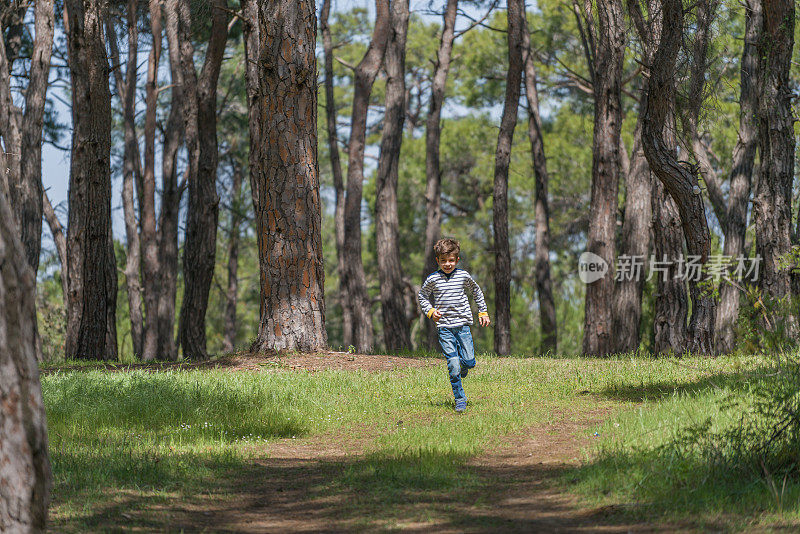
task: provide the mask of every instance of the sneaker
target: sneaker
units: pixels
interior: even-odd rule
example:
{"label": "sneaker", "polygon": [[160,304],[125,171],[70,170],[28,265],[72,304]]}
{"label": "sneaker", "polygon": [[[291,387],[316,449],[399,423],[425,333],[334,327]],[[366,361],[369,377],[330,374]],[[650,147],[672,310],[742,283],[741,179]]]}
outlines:
{"label": "sneaker", "polygon": [[465,367],[462,366],[460,373],[461,378],[465,378],[468,374],[469,370],[469,368]]}
{"label": "sneaker", "polygon": [[460,399],[455,401],[455,411],[461,413],[459,412],[464,412],[466,409],[466,399]]}

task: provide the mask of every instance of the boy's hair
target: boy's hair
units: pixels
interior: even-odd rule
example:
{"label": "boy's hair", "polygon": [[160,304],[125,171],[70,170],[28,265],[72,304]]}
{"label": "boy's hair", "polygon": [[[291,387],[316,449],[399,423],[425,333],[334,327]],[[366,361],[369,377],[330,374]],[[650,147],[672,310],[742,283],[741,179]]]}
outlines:
{"label": "boy's hair", "polygon": [[434,247],[434,251],[437,258],[454,253],[458,256],[460,252],[460,245],[458,241],[452,238],[444,238],[439,240],[438,240]]}

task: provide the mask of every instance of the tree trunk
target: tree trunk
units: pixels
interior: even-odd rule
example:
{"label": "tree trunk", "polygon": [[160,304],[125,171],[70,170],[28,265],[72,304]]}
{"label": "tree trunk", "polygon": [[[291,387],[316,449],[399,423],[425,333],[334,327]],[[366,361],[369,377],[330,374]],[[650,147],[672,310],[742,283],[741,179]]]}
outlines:
{"label": "tree trunk", "polygon": [[0,488],[0,532],[45,532],[48,506],[52,484],[52,477],[48,451],[47,429],[36,355],[35,304],[34,274],[26,259],[26,252],[18,237],[20,232],[13,222],[14,218],[4,192],[0,197],[0,348],[0,387],[3,397],[1,416],[3,422],[0,437],[0,463],[3,467]]}
{"label": "tree trunk", "polygon": [[345,223],[344,246],[343,250],[345,259],[344,283],[349,297],[347,302],[351,307],[351,315],[353,319],[353,330],[352,339],[356,349],[362,352],[371,352],[374,343],[370,300],[367,292],[366,279],[361,256],[361,216],[366,125],[370,93],[383,59],[390,31],[388,2],[384,0],[376,0],[376,20],[371,41],[366,53],[355,70],[355,82],[350,134],[344,219]]}
{"label": "tree trunk", "polygon": [[[656,294],[654,300],[654,338],[653,355],[682,354],[686,345],[687,331],[688,301],[685,282],[678,277],[677,263],[683,252],[683,233],[678,209],[673,199],[668,194],[660,180],[652,180],[652,200],[654,248],[652,261],[661,262],[660,266],[665,272],[655,271],[656,281]],[[667,146],[675,147],[674,142]]]}
{"label": "tree trunk", "polygon": [[179,208],[183,188],[177,184],[177,155],[180,148],[183,124],[183,74],[181,68],[181,62],[177,0],[167,0],[165,4],[166,32],[168,45],[171,81],[171,104],[164,135],[162,151],[162,188],[161,207],[158,225],[159,262],[160,268],[160,289],[157,314],[158,346],[158,356],[166,360],[176,361],[178,355],[175,334],[175,320],[178,268],[178,242]]}
{"label": "tree trunk", "polygon": [[[140,268],[141,257],[139,236],[134,198],[134,183],[142,180],[136,176],[142,173],[139,161],[139,149],[136,132],[135,106],[137,74],[138,28],[136,16],[137,12],[137,0],[129,0],[127,7],[128,45],[127,66],[124,82],[119,69],[114,70],[114,76],[117,93],[123,105],[124,139],[122,200],[127,244],[127,252],[125,274],[131,326],[131,333],[133,352],[136,357],[142,357],[143,325]],[[117,58],[113,61],[119,62],[120,58],[113,21],[107,17],[107,36],[112,54]]]}
{"label": "tree trunk", "polygon": [[508,28],[508,68],[506,81],[505,98],[498,138],[495,158],[493,220],[495,263],[495,301],[496,315],[494,339],[494,350],[499,355],[509,355],[511,350],[510,337],[510,290],[511,268],[508,233],[508,177],[510,158],[514,129],[516,124],[522,73],[525,6],[523,0],[509,0],[507,12]]}
{"label": "tree trunk", "polygon": [[190,9],[188,0],[179,0],[182,62],[184,80],[185,122],[184,130],[187,150],[189,155],[188,188],[189,192],[183,262],[185,285],[179,325],[179,338],[185,358],[194,360],[207,358],[205,316],[215,263],[216,231],[218,220],[218,197],[216,191],[216,178],[218,158],[218,148],[216,132],[216,89],[227,36],[227,0],[214,0],[211,5],[212,13],[211,35],[202,70],[198,80],[193,62],[194,50],[190,40]]}
{"label": "tree trunk", "polygon": [[[28,84],[24,94],[24,112],[12,102],[10,72],[22,42],[16,43],[16,36],[10,36],[9,43],[0,50],[0,109],[0,133],[5,145],[7,169],[6,178],[10,195],[9,199],[26,254],[26,258],[35,273],[38,269],[41,244],[42,216],[41,146],[44,114],[54,30],[54,10],[52,0],[44,0],[35,4],[34,24],[35,32]],[[23,29],[24,7],[10,17],[10,23]],[[7,50],[11,53],[11,57],[6,56]]]}
{"label": "tree trunk", "polygon": [[[675,82],[675,62],[680,45],[683,28],[683,12],[680,0],[662,0],[663,26],[658,47],[654,55],[646,90],[643,96],[643,122],[642,139],[645,155],[651,168],[677,205],[689,257],[697,257],[703,266],[707,261],[710,251],[710,237],[697,176],[686,167],[678,162],[672,145],[665,143],[663,132],[674,106]],[[701,290],[699,282],[690,276],[689,287],[692,303],[692,314],[687,334],[687,344],[684,348],[696,353],[709,354],[713,352],[715,302],[708,292]]]}
{"label": "tree trunk", "polygon": [[334,216],[336,251],[337,255],[337,271],[339,275],[339,287],[338,298],[341,308],[342,318],[343,346],[347,349],[352,343],[353,324],[352,311],[345,285],[344,233],[345,190],[337,138],[337,120],[334,91],[333,56],[333,47],[330,29],[328,23],[332,0],[323,0],[321,11],[320,24],[321,33],[323,40],[325,79],[324,83],[326,103],[326,113],[328,140],[335,194],[335,212]]}
{"label": "tree trunk", "polygon": [[542,134],[537,85],[537,78],[527,25],[527,21],[523,19],[524,26],[523,35],[524,67],[526,95],[529,110],[528,131],[531,144],[531,154],[535,178],[535,223],[536,227],[535,250],[535,276],[539,305],[541,336],[540,353],[557,353],[557,330],[556,313],[550,274],[550,238],[548,192],[548,174]]}
{"label": "tree trunk", "polygon": [[[762,35],[758,42],[759,74],[762,81],[758,118],[759,148],[761,167],[753,204],[757,255],[762,259],[758,283],[760,291],[769,299],[781,300],[791,296],[791,266],[780,266],[779,259],[791,250],[791,198],[794,164],[794,152],[793,115],[791,105],[793,93],[789,72],[792,57],[795,14],[793,0],[772,0],[764,3]],[[797,333],[797,321],[793,309],[788,313],[776,309],[774,314],[788,339],[793,339]]]}
{"label": "tree trunk", "polygon": [[226,303],[223,347],[226,352],[234,352],[236,345],[236,334],[237,330],[236,311],[238,287],[238,278],[237,274],[238,268],[239,228],[242,218],[241,212],[242,204],[241,200],[242,170],[238,162],[232,162],[233,172],[233,181],[231,195],[232,200],[231,223],[228,247],[228,281],[226,295]]}
{"label": "tree trunk", "polygon": [[[634,140],[630,165],[625,177],[626,190],[624,216],[618,258],[630,258],[632,269],[626,273],[618,273],[614,295],[612,330],[614,334],[614,352],[620,353],[637,351],[640,345],[640,327],[642,312],[642,298],[645,282],[645,260],[650,249],[653,213],[650,170],[641,145],[641,114],[634,131]],[[641,271],[637,272],[635,265],[641,259]]]}
{"label": "tree trunk", "polygon": [[42,222],[42,173],[41,169],[42,135],[46,97],[54,32],[54,9],[52,0],[40,0],[35,3],[35,36],[29,73],[29,80],[25,95],[25,111],[22,118],[21,139],[21,196],[15,200],[15,208],[18,212],[18,220],[21,221],[20,233],[28,261],[36,274],[38,269],[41,244]]}
{"label": "tree trunk", "polygon": [[73,116],[72,150],[70,174],[68,230],[68,272],[69,300],[66,336],[66,359],[105,360],[116,354],[115,341],[109,345],[115,309],[116,294],[110,294],[110,289],[116,286],[116,268],[110,235],[111,221],[111,178],[110,174],[111,122],[110,94],[108,81],[109,69],[102,30],[104,15],[100,0],[79,1],[70,0],[65,3],[68,21],[67,39],[71,77]]}
{"label": "tree trunk", "polygon": [[248,64],[247,85],[250,118],[250,173],[258,236],[261,290],[261,321],[258,335],[251,349],[258,352],[287,350],[316,351],[324,349],[327,343],[324,320],[324,276],[321,235],[321,202],[319,192],[317,149],[316,23],[314,2],[310,0],[287,0],[265,3],[249,0],[244,4],[245,22],[245,51]]}
{"label": "tree trunk", "polygon": [[[441,115],[445,94],[446,83],[450,66],[455,32],[454,32],[458,8],[458,0],[447,0],[443,20],[443,27],[431,87],[430,105],[426,123],[426,220],[425,265],[421,280],[424,280],[438,268],[433,248],[441,233],[441,178],[440,163]],[[427,347],[431,349],[438,348],[438,336],[436,326],[426,319],[425,324]]]}
{"label": "tree trunk", "polygon": [[583,350],[586,355],[603,356],[612,352],[614,347],[612,331],[612,305],[614,294],[614,277],[613,273],[615,254],[617,201],[620,169],[620,135],[622,123],[621,102],[622,69],[625,47],[625,34],[624,11],[620,0],[597,3],[598,21],[597,48],[594,54],[593,84],[594,92],[594,121],[591,206],[587,250],[603,259],[610,266],[607,275],[586,286]]}
{"label": "tree trunk", "polygon": [[384,120],[376,183],[376,230],[377,258],[380,287],[384,342],[388,351],[408,350],[411,346],[409,326],[406,319],[404,296],[405,288],[399,250],[399,221],[397,202],[398,168],[406,109],[405,90],[405,62],[409,9],[409,0],[394,0],[391,5],[390,22],[391,29],[386,51],[385,68],[387,75]]}
{"label": "tree trunk", "polygon": [[156,115],[158,104],[157,74],[161,55],[162,29],[161,0],[150,0],[149,5],[151,32],[153,36],[153,43],[148,60],[148,71],[146,84],[144,134],[144,169],[139,203],[141,214],[142,252],[143,252],[141,264],[144,283],[144,298],[146,318],[142,348],[142,360],[149,361],[165,357],[158,353],[158,313],[159,295],[161,291],[155,204],[155,145]]}
{"label": "tree trunk", "polygon": [[[745,7],[746,13],[745,34],[740,71],[740,101],[739,133],[737,142],[734,148],[726,222],[723,255],[735,258],[744,253],[748,204],[750,194],[755,155],[758,142],[758,124],[757,120],[759,88],[757,44],[760,39],[762,19],[762,9],[761,0],[747,0]],[[715,331],[716,335],[715,350],[720,353],[728,353],[734,349],[735,338],[734,326],[738,318],[739,308],[739,289],[732,284],[723,282],[720,288],[720,300],[715,321]]]}

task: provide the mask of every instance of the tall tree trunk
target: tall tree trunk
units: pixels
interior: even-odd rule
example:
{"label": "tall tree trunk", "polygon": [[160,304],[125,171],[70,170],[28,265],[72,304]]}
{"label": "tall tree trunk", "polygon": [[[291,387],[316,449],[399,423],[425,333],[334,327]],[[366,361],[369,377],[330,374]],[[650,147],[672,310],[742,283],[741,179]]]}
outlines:
{"label": "tall tree trunk", "polygon": [[247,62],[256,64],[247,68],[247,85],[250,119],[250,173],[258,236],[261,290],[261,321],[258,335],[252,347],[252,351],[285,350],[315,351],[324,349],[327,343],[324,320],[324,276],[321,235],[321,204],[319,192],[317,149],[316,23],[314,2],[310,0],[287,0],[265,3],[247,0],[244,6],[246,25],[245,50]]}
{"label": "tall tree trunk", "polygon": [[67,38],[71,76],[73,115],[72,153],[70,171],[68,232],[68,271],[69,301],[66,336],[66,359],[107,359],[116,354],[115,341],[109,346],[111,325],[108,320],[115,316],[116,293],[110,295],[110,289],[116,286],[116,268],[110,235],[111,221],[111,178],[110,174],[111,122],[110,94],[108,81],[109,69],[102,30],[104,15],[100,0],[68,0],[65,4],[68,21]]}
{"label": "tall tree trunk", "polygon": [[[0,112],[0,133],[6,154],[2,189],[7,192],[28,263],[36,274],[38,269],[41,246],[42,218],[43,211],[42,198],[41,154],[43,122],[54,30],[54,9],[52,0],[43,0],[35,4],[34,15],[35,33],[30,63],[28,85],[24,93],[25,113],[13,103],[11,92],[10,73],[22,43],[21,39],[26,6],[18,8],[7,17],[12,27],[9,31],[9,42],[0,47]],[[41,359],[36,321],[34,316],[34,329],[36,333],[37,358]],[[0,37],[5,29],[0,22]],[[12,56],[6,56],[7,50]]]}
{"label": "tall tree trunk", "polygon": [[508,177],[511,149],[519,102],[523,63],[523,43],[525,8],[524,0],[509,0],[507,12],[508,28],[508,68],[506,81],[505,98],[498,137],[495,159],[493,204],[493,221],[495,264],[495,299],[496,317],[494,339],[494,350],[499,355],[507,355],[511,352],[510,333],[510,290],[511,266],[508,233]]}
{"label": "tall tree trunk", "polygon": [[[441,233],[441,177],[440,162],[441,116],[455,33],[455,26],[458,9],[458,0],[447,0],[443,18],[443,28],[437,55],[431,87],[430,107],[426,121],[426,220],[425,265],[421,280],[423,280],[438,268],[433,248]],[[427,348],[438,348],[437,327],[426,319],[425,324]]]}
{"label": "tall tree trunk", "polygon": [[225,322],[223,347],[226,352],[234,352],[236,345],[236,334],[237,330],[236,311],[238,287],[238,278],[237,274],[238,268],[239,228],[242,218],[241,212],[242,206],[241,198],[242,170],[240,165],[235,160],[232,164],[233,170],[233,181],[231,193],[232,202],[230,234],[228,244],[228,280],[226,296]]}
{"label": "tall tree trunk", "polygon": [[15,201],[15,208],[18,212],[18,219],[21,223],[20,233],[28,261],[35,273],[38,269],[41,244],[42,222],[42,173],[41,169],[42,135],[46,97],[54,32],[54,9],[52,0],[40,0],[35,3],[35,32],[28,84],[25,94],[25,111],[22,118],[21,137],[21,195]]}
{"label": "tall tree trunk", "polygon": [[155,203],[155,139],[158,90],[157,83],[162,44],[162,27],[161,0],[150,0],[149,5],[151,31],[153,43],[148,60],[148,71],[146,85],[146,103],[144,129],[144,171],[142,175],[142,185],[139,200],[141,215],[142,249],[143,254],[141,264],[144,283],[144,296],[146,319],[142,348],[142,359],[148,362],[165,356],[158,354],[158,309],[160,289],[160,272]]}
{"label": "tall tree trunk", "polygon": [[[756,240],[756,254],[762,259],[758,283],[760,291],[772,299],[778,300],[790,297],[792,292],[791,267],[780,266],[779,258],[791,250],[791,195],[793,178],[795,142],[793,131],[794,120],[791,105],[793,93],[789,73],[792,56],[795,16],[793,0],[773,0],[764,3],[762,35],[758,42],[759,66],[759,75],[762,81],[758,118],[759,148],[761,165],[753,206]],[[779,312],[775,314],[789,340],[797,336],[797,319],[793,308],[791,313]]]}
{"label": "tall tree trunk", "polygon": [[[645,259],[649,253],[652,230],[652,186],[650,172],[641,144],[641,118],[638,118],[634,133],[634,139],[630,165],[625,177],[626,190],[624,216],[618,258],[631,258],[631,269],[617,279],[614,293],[612,329],[615,341],[613,351],[619,353],[637,351],[640,344],[640,327],[642,312],[642,299],[645,282]],[[641,271],[636,271],[637,262]]]}
{"label": "tall tree trunk", "polygon": [[325,77],[324,83],[326,103],[326,113],[329,150],[335,193],[335,210],[334,217],[336,250],[337,256],[337,272],[339,276],[338,301],[341,307],[342,319],[343,346],[348,348],[352,343],[353,324],[352,311],[345,284],[344,232],[345,189],[337,138],[337,119],[334,90],[333,57],[333,47],[330,29],[328,22],[332,0],[323,0],[320,18],[320,27],[323,40]]}
{"label": "tall tree trunk", "polygon": [[47,428],[36,355],[35,304],[34,274],[29,264],[5,193],[0,193],[0,348],[0,390],[3,396],[0,418],[3,422],[0,434],[0,460],[3,482],[0,486],[0,532],[45,532],[52,480],[48,449]]}
{"label": "tall tree trunk", "polygon": [[211,35],[201,75],[197,77],[193,61],[194,51],[189,38],[190,20],[189,0],[179,0],[182,61],[184,80],[184,99],[187,104],[184,130],[189,158],[188,187],[189,192],[183,262],[185,285],[179,325],[179,339],[186,359],[207,359],[205,316],[215,263],[216,233],[218,218],[218,197],[216,191],[216,178],[218,159],[218,146],[216,132],[216,89],[227,36],[227,0],[214,0],[211,5],[212,13]]}
{"label": "tall tree trunk", "polygon": [[[758,141],[758,124],[757,119],[759,94],[758,83],[759,83],[757,45],[760,39],[762,20],[762,0],[747,0],[745,6],[746,17],[745,32],[740,71],[740,108],[738,140],[734,148],[726,222],[723,255],[735,258],[745,253],[744,244],[746,233],[747,212],[755,157]],[[716,351],[722,353],[731,352],[735,346],[734,327],[739,311],[739,289],[732,284],[723,282],[720,288],[720,300],[715,321]]]}
{"label": "tall tree trunk", "polygon": [[[665,190],[660,180],[654,178],[641,148],[642,166],[646,166],[649,173],[652,220],[653,254],[650,259],[652,269],[656,275],[656,297],[654,301],[654,345],[653,354],[682,353],[686,344],[687,330],[688,300],[685,282],[678,278],[678,260],[683,256],[683,236],[678,209],[673,200]],[[660,0],[646,0],[649,19],[645,19],[637,0],[627,0],[630,14],[642,43],[644,64],[648,67],[652,64],[663,26],[663,17]],[[672,99],[663,129],[664,143],[673,152],[677,145],[674,107],[676,102]],[[639,123],[643,120],[644,102],[640,100]],[[639,135],[641,146],[641,125]],[[626,208],[626,221],[629,214]]]}
{"label": "tall tree trunk", "polygon": [[[710,237],[701,194],[697,178],[688,168],[678,162],[671,145],[666,144],[663,133],[674,105],[675,83],[675,62],[680,46],[683,27],[683,10],[680,0],[662,0],[663,26],[658,47],[654,55],[643,103],[643,123],[642,138],[645,155],[651,168],[677,206],[689,256],[698,258],[703,265],[707,262],[710,251]],[[692,304],[692,314],[687,333],[687,343],[684,348],[696,353],[709,354],[713,352],[715,303],[708,292],[701,289],[699,282],[690,276],[689,287]]]}
{"label": "tall tree trunk", "polygon": [[405,87],[405,61],[409,11],[409,0],[394,0],[391,5],[390,22],[391,29],[386,51],[385,68],[387,74],[384,121],[376,183],[376,229],[377,259],[379,276],[384,340],[387,350],[394,351],[410,349],[411,345],[409,326],[406,317],[404,298],[405,288],[399,250],[399,219],[397,207],[398,168],[406,110]]}
{"label": "tall tree trunk", "polygon": [[620,135],[622,123],[621,102],[622,69],[625,47],[624,9],[620,0],[597,3],[598,17],[597,47],[593,57],[594,121],[591,206],[587,250],[602,258],[609,265],[609,274],[586,286],[583,351],[587,355],[604,356],[613,351],[611,303],[614,297],[614,280],[613,271],[616,243],[616,219],[620,166]]}
{"label": "tall tree trunk", "polygon": [[376,20],[370,44],[365,55],[355,69],[355,82],[350,132],[344,221],[345,219],[344,252],[345,261],[344,282],[349,297],[348,303],[351,307],[351,315],[353,319],[353,343],[357,350],[365,352],[371,351],[374,343],[370,300],[367,291],[366,279],[361,256],[361,216],[366,125],[370,94],[384,56],[390,30],[388,1],[384,0],[376,0]]}
{"label": "tall tree trunk", "polygon": [[537,85],[537,77],[526,19],[523,18],[524,27],[523,34],[524,67],[526,95],[529,110],[528,131],[531,144],[531,154],[535,178],[535,223],[536,227],[535,248],[535,276],[539,305],[541,336],[540,353],[557,352],[557,330],[556,313],[550,274],[550,238],[548,192],[548,174],[541,125]]}
{"label": "tall tree trunk", "polygon": [[177,183],[177,155],[180,148],[183,124],[183,74],[181,68],[181,62],[177,0],[166,0],[165,6],[166,30],[171,78],[171,103],[164,135],[162,151],[162,193],[158,232],[160,276],[160,288],[157,313],[158,335],[158,355],[165,360],[176,360],[178,355],[175,334],[175,320],[178,268],[178,242],[179,206],[183,190]]}
{"label": "tall tree trunk", "polygon": [[[138,35],[137,14],[137,0],[129,0],[127,6],[128,47],[126,72],[124,82],[119,69],[115,69],[114,76],[117,93],[123,105],[124,139],[122,199],[127,245],[127,253],[125,270],[126,286],[128,300],[133,352],[136,357],[142,357],[143,323],[140,272],[141,252],[134,197],[134,183],[140,181],[141,168],[135,121],[135,107],[137,76]],[[115,62],[119,62],[120,58],[115,31],[111,17],[107,17],[107,37],[111,52],[116,57]]]}
{"label": "tall tree trunk", "polygon": [[[652,266],[656,279],[656,293],[654,301],[654,342],[653,351],[654,355],[669,354],[682,354],[686,346],[687,332],[687,320],[689,305],[685,284],[678,276],[677,263],[683,254],[683,231],[681,227],[680,215],[674,201],[665,189],[661,181],[652,179],[652,202],[654,247],[652,260],[659,262]],[[673,136],[672,142],[666,141],[667,146],[672,147],[676,146]],[[665,132],[667,140],[672,133]],[[674,123],[664,129],[674,128]]]}

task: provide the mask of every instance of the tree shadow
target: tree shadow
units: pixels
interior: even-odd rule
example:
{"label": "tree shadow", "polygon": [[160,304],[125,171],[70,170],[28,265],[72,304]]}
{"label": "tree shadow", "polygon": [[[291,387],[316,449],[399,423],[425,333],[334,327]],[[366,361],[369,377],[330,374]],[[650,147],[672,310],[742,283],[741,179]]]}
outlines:
{"label": "tree shadow", "polygon": [[694,380],[665,380],[636,384],[613,384],[600,390],[596,395],[613,400],[639,403],[647,400],[654,401],[663,399],[677,394],[692,395],[697,395],[710,389],[736,391],[742,391],[749,388],[751,384],[767,377],[775,369],[770,366],[763,366],[750,371],[721,372]]}
{"label": "tree shadow", "polygon": [[407,451],[399,454],[378,453],[346,458],[270,458],[239,462],[235,465],[208,461],[202,467],[212,474],[192,481],[186,488],[197,488],[198,484],[207,483],[200,491],[174,489],[175,495],[118,493],[86,514],[54,525],[58,531],[118,531],[136,529],[179,532],[366,531],[401,529],[413,532],[446,531],[479,532],[515,531],[536,532],[588,532],[603,527],[603,532],[655,531],[676,531],[676,525],[651,524],[607,508],[584,508],[562,490],[566,466],[531,462],[521,466],[501,461],[476,466],[467,455],[432,451]]}

